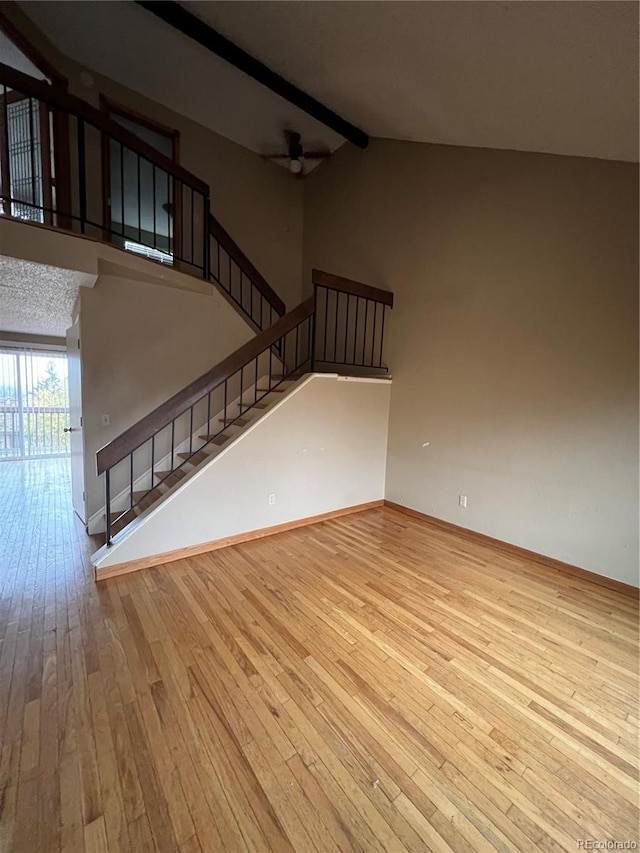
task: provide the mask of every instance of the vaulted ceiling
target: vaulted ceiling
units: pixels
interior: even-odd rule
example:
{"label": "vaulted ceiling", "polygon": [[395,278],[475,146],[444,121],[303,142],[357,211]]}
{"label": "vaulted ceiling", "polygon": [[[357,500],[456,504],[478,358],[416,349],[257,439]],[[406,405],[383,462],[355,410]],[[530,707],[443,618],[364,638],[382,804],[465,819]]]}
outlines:
{"label": "vaulted ceiling", "polygon": [[[182,5],[281,75],[371,135],[426,142],[535,151],[623,160],[638,160],[638,4],[634,2],[488,2],[280,2],[183,0]],[[300,130],[309,145],[336,149],[342,138],[131,1],[123,2],[32,2],[19,5],[61,50],[80,63],[130,86],[257,152],[275,152],[281,145],[281,130],[286,126]]]}

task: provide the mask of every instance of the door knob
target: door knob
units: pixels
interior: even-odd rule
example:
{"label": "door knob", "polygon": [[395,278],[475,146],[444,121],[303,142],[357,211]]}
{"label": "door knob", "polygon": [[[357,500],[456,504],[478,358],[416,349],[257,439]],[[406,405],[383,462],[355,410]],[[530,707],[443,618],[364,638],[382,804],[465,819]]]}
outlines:
{"label": "door knob", "polygon": [[70,428],[64,428],[62,432],[69,433],[73,431],[74,431],[72,427],[68,427]]}

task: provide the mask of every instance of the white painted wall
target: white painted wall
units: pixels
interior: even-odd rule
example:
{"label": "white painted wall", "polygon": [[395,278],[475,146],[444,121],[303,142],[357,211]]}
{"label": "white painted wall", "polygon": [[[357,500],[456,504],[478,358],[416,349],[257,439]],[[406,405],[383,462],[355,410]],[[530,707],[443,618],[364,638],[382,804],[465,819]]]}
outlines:
{"label": "white painted wall", "polygon": [[[303,380],[280,402],[211,462],[196,471],[184,485],[138,521],[109,549],[103,548],[95,555],[94,563],[101,568],[143,558],[384,498],[387,436],[391,383],[382,380],[339,378],[334,375],[311,375]],[[276,505],[268,506],[268,493],[276,493]]]}

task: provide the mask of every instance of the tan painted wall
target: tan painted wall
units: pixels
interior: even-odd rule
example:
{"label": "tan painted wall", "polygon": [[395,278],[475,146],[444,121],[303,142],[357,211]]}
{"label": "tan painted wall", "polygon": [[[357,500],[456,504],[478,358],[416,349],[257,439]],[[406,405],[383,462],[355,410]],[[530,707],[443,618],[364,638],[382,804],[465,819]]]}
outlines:
{"label": "tan painted wall", "polygon": [[[393,373],[386,497],[412,508],[623,581],[638,584],[638,265],[637,166],[607,161],[374,140],[365,153],[345,147],[305,182],[305,268],[316,266],[395,291],[397,303],[390,320],[387,354]],[[458,495],[468,495],[468,509],[458,507]]]}
{"label": "tan painted wall", "polygon": [[[97,450],[241,345],[254,334],[223,297],[213,290],[207,295],[179,290],[175,288],[100,274],[94,288],[81,288],[80,305],[86,491],[88,516],[92,517],[104,504],[104,477],[97,478],[95,456]],[[110,426],[102,427],[101,414],[110,414]]]}
{"label": "tan painted wall", "polygon": [[303,205],[302,181],[298,181],[283,168],[264,161],[255,154],[206,128],[106,78],[91,72],[92,84],[88,87],[80,77],[83,68],[58,52],[13,3],[1,2],[2,10],[14,20],[55,67],[69,79],[69,88],[72,93],[98,107],[100,93],[145,116],[180,132],[180,164],[210,185],[212,211],[286,304],[288,311],[301,301]]}

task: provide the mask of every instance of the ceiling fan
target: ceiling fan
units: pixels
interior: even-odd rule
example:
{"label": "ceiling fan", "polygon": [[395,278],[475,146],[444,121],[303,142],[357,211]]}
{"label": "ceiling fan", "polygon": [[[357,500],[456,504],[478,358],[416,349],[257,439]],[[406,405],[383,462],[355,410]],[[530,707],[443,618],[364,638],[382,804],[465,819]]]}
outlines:
{"label": "ceiling fan", "polygon": [[326,150],[322,151],[308,151],[304,150],[301,140],[301,134],[295,131],[285,130],[284,133],[287,152],[282,154],[266,155],[265,159],[276,161],[288,161],[288,168],[291,173],[301,177],[303,173],[303,160],[312,160],[323,159],[329,156],[331,152]]}

